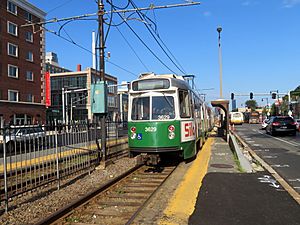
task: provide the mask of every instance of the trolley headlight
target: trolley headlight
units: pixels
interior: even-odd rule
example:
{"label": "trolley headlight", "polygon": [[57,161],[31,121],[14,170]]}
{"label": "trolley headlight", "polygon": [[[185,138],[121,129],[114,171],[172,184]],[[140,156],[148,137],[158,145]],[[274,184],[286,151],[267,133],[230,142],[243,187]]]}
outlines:
{"label": "trolley headlight", "polygon": [[169,132],[168,137],[170,140],[175,138],[175,132],[174,134],[175,128],[175,126],[174,125],[170,125],[168,126],[168,130]]}
{"label": "trolley headlight", "polygon": [[136,133],[132,133],[131,135],[131,139],[135,139],[136,137]]}
{"label": "trolley headlight", "polygon": [[175,130],[175,126],[174,125],[170,125],[168,128],[169,133],[170,132],[174,132]]}
{"label": "trolley headlight", "polygon": [[136,131],[136,127],[131,127],[130,129],[132,133],[135,133]]}
{"label": "trolley headlight", "polygon": [[131,133],[130,137],[131,139],[135,139],[136,137],[136,127],[131,127],[130,129]]}
{"label": "trolley headlight", "polygon": [[170,139],[174,139],[175,137],[175,133],[173,132],[169,132],[168,138]]}

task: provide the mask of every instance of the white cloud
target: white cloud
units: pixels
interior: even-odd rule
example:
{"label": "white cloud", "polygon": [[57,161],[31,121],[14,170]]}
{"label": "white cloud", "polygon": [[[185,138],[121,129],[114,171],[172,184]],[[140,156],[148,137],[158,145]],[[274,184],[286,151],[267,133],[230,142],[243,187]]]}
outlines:
{"label": "white cloud", "polygon": [[242,1],[241,5],[246,7],[251,6],[256,6],[260,4],[260,1],[252,0],[243,0],[243,3]]}
{"label": "white cloud", "polygon": [[206,11],[202,14],[206,17],[207,17],[211,16],[211,12],[210,11]]}
{"label": "white cloud", "polygon": [[250,5],[250,1],[245,1],[241,4],[244,6],[249,6]]}
{"label": "white cloud", "polygon": [[284,7],[289,8],[291,8],[298,4],[300,4],[300,0],[283,0],[283,3]]}

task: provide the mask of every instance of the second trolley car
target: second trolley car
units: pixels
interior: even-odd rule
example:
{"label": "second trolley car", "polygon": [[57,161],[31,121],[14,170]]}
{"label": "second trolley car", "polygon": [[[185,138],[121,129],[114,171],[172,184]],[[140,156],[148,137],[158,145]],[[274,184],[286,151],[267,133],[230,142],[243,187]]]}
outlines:
{"label": "second trolley car", "polygon": [[146,74],[131,82],[129,93],[128,130],[128,143],[131,156],[142,155],[145,162],[149,164],[158,164],[163,155],[175,154],[185,159],[193,157],[204,143],[210,129],[212,129],[213,119],[212,111],[196,93],[191,88],[188,83],[183,77],[170,74],[164,75]]}

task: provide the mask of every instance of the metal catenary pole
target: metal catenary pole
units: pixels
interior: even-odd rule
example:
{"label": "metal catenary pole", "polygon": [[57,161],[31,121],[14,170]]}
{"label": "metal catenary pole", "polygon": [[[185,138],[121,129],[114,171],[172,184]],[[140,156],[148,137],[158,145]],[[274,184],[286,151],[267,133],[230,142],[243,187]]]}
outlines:
{"label": "metal catenary pole", "polygon": [[[104,12],[104,7],[103,0],[98,0],[98,19],[99,39],[99,49],[100,53],[99,56],[100,74],[101,80],[105,82],[105,73],[104,54],[105,45],[104,40],[104,22],[103,18]],[[104,113],[101,118],[101,147],[103,156],[102,160],[105,162],[107,158],[106,143],[106,126],[105,122],[106,120],[106,116]]]}
{"label": "metal catenary pole", "polygon": [[3,159],[4,175],[4,182],[5,198],[5,211],[7,214],[8,210],[8,188],[7,171],[7,157],[6,150],[7,152],[6,143],[6,132],[7,131],[3,130]]}
{"label": "metal catenary pole", "polygon": [[57,125],[57,121],[55,118],[54,122],[55,126],[55,147],[56,163],[57,183],[57,188],[59,191],[60,187],[60,179],[59,166],[59,162],[58,147],[58,132]]}

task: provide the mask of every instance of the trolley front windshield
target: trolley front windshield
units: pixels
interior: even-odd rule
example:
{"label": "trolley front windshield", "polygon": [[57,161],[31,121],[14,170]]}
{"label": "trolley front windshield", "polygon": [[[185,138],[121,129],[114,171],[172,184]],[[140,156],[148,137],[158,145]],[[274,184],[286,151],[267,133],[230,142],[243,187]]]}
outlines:
{"label": "trolley front windshield", "polygon": [[[166,96],[162,95],[164,96],[152,96],[152,101],[150,101],[150,96],[148,97],[138,97],[133,99],[132,106],[131,119],[134,120],[163,120],[174,119],[175,117],[174,97],[172,96]],[[149,104],[152,103],[151,105]]]}

